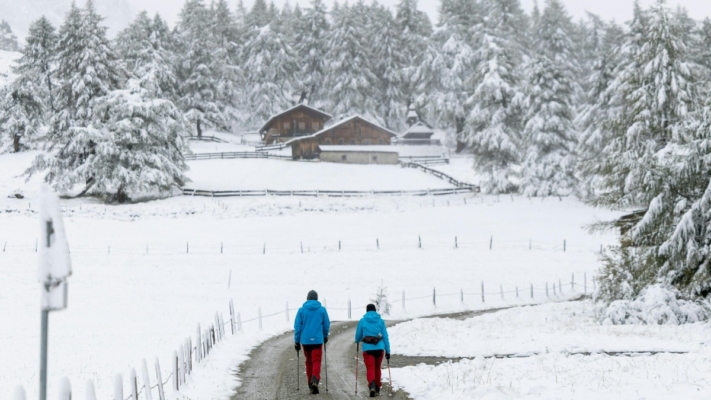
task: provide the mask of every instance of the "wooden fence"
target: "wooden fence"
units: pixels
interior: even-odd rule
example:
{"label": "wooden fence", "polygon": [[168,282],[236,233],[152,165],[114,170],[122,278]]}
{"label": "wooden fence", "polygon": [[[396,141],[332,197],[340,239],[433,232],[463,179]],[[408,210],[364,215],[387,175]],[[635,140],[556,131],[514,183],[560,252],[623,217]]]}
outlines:
{"label": "wooden fence", "polygon": [[288,146],[283,143],[279,143],[281,144],[267,145],[255,146],[255,151],[260,152],[270,151],[275,150],[281,150],[287,147]]}
{"label": "wooden fence", "polygon": [[345,191],[329,190],[272,190],[268,189],[260,190],[240,190],[218,191],[202,190],[186,188],[183,189],[183,195],[188,196],[213,197],[244,197],[267,196],[288,196],[317,197],[321,196],[328,197],[353,197],[376,196],[434,196],[451,195],[475,192],[478,188],[474,186],[470,185],[453,188],[415,190],[361,191],[355,191],[349,190]]}
{"label": "wooden fence", "polygon": [[192,136],[188,137],[188,140],[195,141],[206,141],[220,143],[227,143],[227,141],[221,139],[214,136]]}
{"label": "wooden fence", "polygon": [[473,192],[480,192],[480,187],[475,185],[459,181],[448,175],[440,171],[430,168],[423,164],[418,162],[410,162],[408,163],[402,163],[403,167],[418,168],[441,179],[446,181],[450,183],[458,188],[467,188]]}
{"label": "wooden fence", "polygon": [[273,154],[265,152],[223,152],[221,153],[203,153],[187,154],[183,156],[186,161],[209,160],[216,159],[269,159],[292,160],[291,156]]}

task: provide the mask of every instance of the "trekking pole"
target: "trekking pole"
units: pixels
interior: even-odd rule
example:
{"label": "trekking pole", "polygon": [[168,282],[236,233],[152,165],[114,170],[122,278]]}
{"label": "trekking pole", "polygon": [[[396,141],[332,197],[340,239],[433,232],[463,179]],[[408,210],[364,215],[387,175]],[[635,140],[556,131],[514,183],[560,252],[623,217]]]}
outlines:
{"label": "trekking pole", "polygon": [[390,393],[391,398],[392,396],[392,380],[390,366],[389,358],[387,361],[388,369],[389,379]]}
{"label": "trekking pole", "polygon": [[358,376],[359,352],[359,343],[357,343],[356,352],[356,373],[355,378],[356,376],[355,385],[355,393],[357,396],[358,382]]}
{"label": "trekking pole", "polygon": [[297,378],[297,392],[301,391],[300,390],[300,373],[299,369],[300,361],[300,352],[301,351],[297,350],[297,362],[296,366]]}
{"label": "trekking pole", "polygon": [[328,344],[324,343],[324,347],[325,365],[325,380],[326,392],[328,392],[328,378],[327,359],[327,345]]}

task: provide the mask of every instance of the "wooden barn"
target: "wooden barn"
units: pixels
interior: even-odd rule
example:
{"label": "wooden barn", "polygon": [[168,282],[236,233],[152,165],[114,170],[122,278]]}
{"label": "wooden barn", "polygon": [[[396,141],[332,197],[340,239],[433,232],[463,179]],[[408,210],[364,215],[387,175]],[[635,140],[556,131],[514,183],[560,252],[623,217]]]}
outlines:
{"label": "wooden barn", "polygon": [[320,152],[319,145],[333,146],[354,145],[360,146],[377,145],[390,145],[397,134],[387,129],[368,121],[358,115],[344,119],[311,135],[296,138],[286,143],[291,146],[293,159],[311,159],[318,158]]}
{"label": "wooden barn", "polygon": [[286,142],[295,138],[311,135],[323,129],[326,122],[332,118],[329,114],[317,109],[304,104],[300,104],[270,118],[260,130],[260,134],[265,145],[267,145]]}

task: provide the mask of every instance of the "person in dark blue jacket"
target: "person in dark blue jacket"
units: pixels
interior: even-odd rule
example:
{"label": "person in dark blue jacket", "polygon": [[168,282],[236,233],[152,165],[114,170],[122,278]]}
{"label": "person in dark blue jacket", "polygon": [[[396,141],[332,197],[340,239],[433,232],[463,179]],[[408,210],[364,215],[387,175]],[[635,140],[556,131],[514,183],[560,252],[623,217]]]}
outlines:
{"label": "person in dark blue jacket", "polygon": [[390,361],[390,344],[385,322],[377,312],[375,305],[369,304],[366,309],[366,313],[359,323],[356,329],[355,338],[356,343],[362,343],[363,358],[366,369],[370,393],[370,397],[375,397],[379,393],[382,386],[381,377],[381,369],[383,357]]}
{"label": "person in dark blue jacket", "polygon": [[303,346],[306,362],[305,361],[306,368],[307,382],[312,394],[319,394],[319,388],[320,374],[322,355],[322,347],[327,342],[330,329],[330,322],[327,311],[318,300],[318,295],[316,291],[312,290],[307,294],[307,300],[298,311],[296,317],[294,325],[294,338],[296,351],[299,352]]}

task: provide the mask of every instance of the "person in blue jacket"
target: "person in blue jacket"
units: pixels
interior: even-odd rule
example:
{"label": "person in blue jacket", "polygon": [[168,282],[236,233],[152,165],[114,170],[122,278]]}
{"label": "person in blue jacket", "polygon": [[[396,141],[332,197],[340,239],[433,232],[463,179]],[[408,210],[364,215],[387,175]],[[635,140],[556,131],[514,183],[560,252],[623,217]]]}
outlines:
{"label": "person in blue jacket", "polygon": [[294,328],[294,334],[295,348],[298,353],[303,347],[306,360],[305,364],[306,368],[307,382],[312,394],[319,394],[318,386],[320,381],[320,375],[322,355],[322,347],[327,342],[330,329],[330,322],[327,311],[318,300],[318,295],[316,291],[312,290],[307,294],[307,300],[298,311],[295,319]]}
{"label": "person in blue jacket", "polygon": [[377,312],[375,305],[369,304],[366,308],[366,313],[357,326],[355,336],[355,343],[362,343],[363,358],[366,369],[370,393],[370,398],[380,394],[380,388],[382,387],[381,376],[381,368],[383,357],[390,361],[390,344],[385,322]]}

